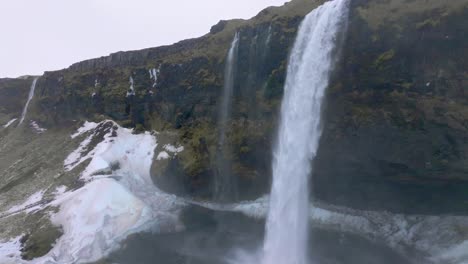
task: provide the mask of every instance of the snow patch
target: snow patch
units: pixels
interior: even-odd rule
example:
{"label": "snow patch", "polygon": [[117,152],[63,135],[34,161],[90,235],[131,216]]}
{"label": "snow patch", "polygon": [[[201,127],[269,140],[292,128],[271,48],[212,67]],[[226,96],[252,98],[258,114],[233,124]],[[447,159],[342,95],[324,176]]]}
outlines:
{"label": "snow patch", "polygon": [[26,200],[26,201],[19,205],[14,206],[7,210],[7,214],[12,214],[22,212],[31,213],[39,210],[43,208],[45,206],[39,203],[43,200],[43,196],[45,191],[41,190],[33,194],[29,197]]}
{"label": "snow patch", "polygon": [[86,121],[83,125],[83,126],[78,129],[76,133],[72,134],[71,137],[73,139],[96,128],[98,125],[98,123],[92,122],[90,122]]}
{"label": "snow patch", "polygon": [[40,127],[36,121],[31,120],[30,125],[33,130],[38,134],[41,134],[48,130],[47,129]]}
{"label": "snow patch", "polygon": [[172,145],[168,144],[166,144],[165,146],[164,144],[164,149],[169,152],[176,154],[181,152],[185,149],[184,148],[183,146],[176,147]]}
{"label": "snow patch", "polygon": [[2,126],[5,128],[7,128],[14,123],[17,119],[18,118],[15,118],[9,121],[4,125]]}
{"label": "snow patch", "polygon": [[163,160],[168,159],[176,155],[184,150],[184,147],[182,146],[176,147],[172,145],[168,144],[167,144],[163,146],[164,151],[161,151],[158,155],[156,159],[157,160]]}
{"label": "snow patch", "polygon": [[67,187],[63,185],[61,186],[56,187],[56,189],[53,193],[53,195],[57,198],[61,196],[67,191]]}
{"label": "snow patch", "polygon": [[162,160],[171,158],[170,157],[170,155],[165,151],[163,151],[159,153],[157,157],[157,160]]}
{"label": "snow patch", "polygon": [[[148,132],[141,134],[133,134],[133,130],[120,127],[113,121],[104,121],[98,124],[85,123],[74,136],[93,130],[91,134],[81,142],[80,146],[68,156],[64,163],[66,169],[71,169],[86,160],[92,159],[80,177],[87,182],[85,186],[73,192],[67,192],[63,185],[56,189],[56,200],[49,205],[60,206],[59,212],[52,216],[52,223],[63,226],[64,234],[57,242],[52,251],[45,257],[37,260],[43,261],[53,259],[59,263],[77,263],[97,261],[119,247],[119,243],[130,234],[141,231],[150,230],[156,232],[181,230],[183,227],[178,218],[179,209],[186,204],[176,196],[163,193],[156,188],[152,182],[150,175],[150,168],[152,164],[155,149],[157,145],[156,138]],[[104,133],[102,141],[83,157],[81,155],[90,142],[98,133]],[[111,172],[111,175],[96,175],[104,170]]]}
{"label": "snow patch", "polygon": [[64,162],[64,167],[65,171],[70,171],[83,162],[88,159],[92,157],[92,153],[87,154],[89,155],[82,156],[84,151],[86,151],[94,136],[94,134],[89,136],[85,139],[85,140],[81,142],[78,148],[68,155]]}
{"label": "snow patch", "polygon": [[153,88],[157,86],[158,82],[158,76],[160,72],[160,66],[158,69],[154,68],[153,68],[149,70],[150,78],[152,81],[153,79],[153,84],[152,86]]}
{"label": "snow patch", "polygon": [[8,241],[0,241],[0,263],[5,264],[17,264],[19,259],[21,259],[21,248],[22,248],[20,240],[21,240],[22,236],[18,236],[18,237],[12,239]]}
{"label": "snow patch", "polygon": [[51,253],[56,256],[60,256],[59,263],[92,262],[97,261],[105,255],[109,254],[128,234],[143,230],[144,226],[152,221],[152,216],[148,207],[140,200],[133,195],[123,186],[116,181],[111,179],[102,179],[91,182],[77,191],[60,205],[60,211],[52,217],[53,223],[62,226],[65,234],[60,238]]}
{"label": "snow patch", "polygon": [[129,96],[133,96],[135,95],[134,82],[133,78],[130,75],[129,80],[130,86],[128,91],[127,92],[126,96],[129,97]]}

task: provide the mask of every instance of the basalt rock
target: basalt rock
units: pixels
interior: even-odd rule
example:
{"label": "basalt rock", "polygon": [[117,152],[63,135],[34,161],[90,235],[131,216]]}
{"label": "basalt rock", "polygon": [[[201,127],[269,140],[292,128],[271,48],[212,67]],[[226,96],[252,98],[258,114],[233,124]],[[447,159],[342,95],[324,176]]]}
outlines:
{"label": "basalt rock", "polygon": [[[468,0],[441,1],[437,0],[353,0],[347,37],[342,43],[342,56],[336,67],[328,92],[324,112],[323,134],[312,177],[314,199],[357,208],[419,213],[467,213],[468,189],[468,89],[467,54]],[[172,141],[183,146],[185,150],[166,162],[156,162],[152,174],[157,184],[166,191],[206,199],[210,198],[217,139],[216,123],[222,91],[224,63],[229,46],[236,31],[240,36],[237,75],[234,86],[232,117],[227,130],[227,141],[233,148],[224,155],[232,161],[233,175],[238,180],[241,199],[254,199],[268,192],[271,173],[272,154],[289,53],[299,25],[304,16],[324,1],[294,0],[281,7],[268,8],[250,20],[224,21],[213,27],[210,33],[197,39],[186,40],[173,45],[136,51],[120,52],[104,57],[77,63],[64,70],[46,73],[38,81],[35,100],[31,107],[31,116],[46,126],[65,126],[68,120],[111,118],[126,126],[171,133]],[[5,106],[2,100],[2,113],[18,112],[20,103]],[[16,96],[26,99],[28,84]],[[158,72],[156,81],[152,72]]]}

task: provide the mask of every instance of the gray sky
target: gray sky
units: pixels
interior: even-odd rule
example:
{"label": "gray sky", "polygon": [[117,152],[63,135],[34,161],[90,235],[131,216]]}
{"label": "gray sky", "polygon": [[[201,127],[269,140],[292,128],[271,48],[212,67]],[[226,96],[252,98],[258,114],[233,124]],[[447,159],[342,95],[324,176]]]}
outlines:
{"label": "gray sky", "polygon": [[241,18],[250,18],[267,6],[280,5],[289,0],[6,0],[2,0],[0,15],[0,77],[15,77],[28,74],[41,74],[45,71],[65,68],[75,62],[91,58],[103,56],[113,52],[124,50],[132,50],[169,44],[185,39],[201,36],[208,32],[210,27],[222,19]]}

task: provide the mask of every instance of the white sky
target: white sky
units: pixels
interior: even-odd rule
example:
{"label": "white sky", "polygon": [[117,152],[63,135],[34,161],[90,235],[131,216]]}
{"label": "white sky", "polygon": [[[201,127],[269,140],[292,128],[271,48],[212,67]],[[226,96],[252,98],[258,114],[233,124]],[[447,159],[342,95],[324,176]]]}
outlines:
{"label": "white sky", "polygon": [[243,18],[250,18],[267,6],[280,5],[289,0],[0,0],[0,77],[15,77],[28,74],[41,74],[45,71],[62,69],[78,61],[106,55],[118,51],[132,50],[171,44],[180,40],[200,36],[209,32],[210,27],[222,19]]}

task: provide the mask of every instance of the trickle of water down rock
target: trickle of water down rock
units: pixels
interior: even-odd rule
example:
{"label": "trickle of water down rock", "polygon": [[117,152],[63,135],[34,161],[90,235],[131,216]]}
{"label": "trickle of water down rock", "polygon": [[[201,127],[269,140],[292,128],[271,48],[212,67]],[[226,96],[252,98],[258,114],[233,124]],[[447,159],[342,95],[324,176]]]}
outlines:
{"label": "trickle of water down rock", "polygon": [[338,43],[341,35],[346,31],[349,5],[349,0],[335,0],[326,3],[316,9],[306,16],[300,27],[289,61],[281,111],[281,117],[276,147],[274,151],[273,170],[273,180],[263,253],[263,264],[304,264],[309,262],[308,247],[309,183],[309,177],[312,170],[311,161],[315,158],[321,134],[321,114],[322,104],[326,88],[329,84],[330,75],[337,58]]}
{"label": "trickle of water down rock", "polygon": [[35,78],[32,83],[28,97],[27,101],[24,107],[20,120],[18,124],[18,126],[22,124],[26,116],[29,104],[30,104],[30,102],[34,96],[34,93],[36,85],[38,78]]}
{"label": "trickle of water down rock", "polygon": [[239,33],[236,32],[227,55],[224,76],[224,82],[221,106],[218,122],[219,130],[217,151],[216,164],[217,169],[214,181],[214,200],[221,202],[226,202],[230,200],[236,199],[236,187],[231,176],[229,158],[225,157],[225,153],[229,151],[229,147],[226,142],[226,129],[231,113],[233,90],[236,70],[238,49],[239,45]]}

